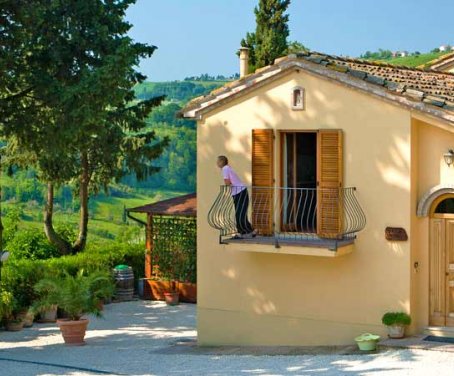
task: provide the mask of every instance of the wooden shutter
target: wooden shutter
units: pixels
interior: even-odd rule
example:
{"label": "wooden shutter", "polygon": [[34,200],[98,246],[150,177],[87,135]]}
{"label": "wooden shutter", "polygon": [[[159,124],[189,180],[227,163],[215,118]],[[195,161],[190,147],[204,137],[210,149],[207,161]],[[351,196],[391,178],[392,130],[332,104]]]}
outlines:
{"label": "wooden shutter", "polygon": [[318,132],[317,145],[317,184],[318,188],[317,195],[317,232],[320,237],[331,238],[339,238],[342,227],[342,187],[343,163],[342,130],[321,130]]}
{"label": "wooden shutter", "polygon": [[253,129],[252,134],[252,221],[254,228],[258,230],[259,234],[264,235],[271,235],[273,231],[274,185],[274,132],[270,129]]}

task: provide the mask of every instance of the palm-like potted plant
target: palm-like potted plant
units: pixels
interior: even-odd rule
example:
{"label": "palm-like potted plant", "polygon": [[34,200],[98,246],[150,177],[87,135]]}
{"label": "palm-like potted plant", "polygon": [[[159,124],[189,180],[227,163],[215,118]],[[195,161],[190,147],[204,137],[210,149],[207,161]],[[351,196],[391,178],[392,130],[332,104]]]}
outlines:
{"label": "palm-like potted plant", "polygon": [[115,284],[113,279],[112,274],[107,271],[99,271],[95,273],[92,273],[88,275],[91,293],[99,310],[101,311],[103,310],[104,302],[111,300],[115,293]]}
{"label": "palm-like potted plant", "polygon": [[76,276],[65,274],[61,277],[47,278],[40,281],[36,284],[35,288],[38,293],[45,292],[45,296],[44,300],[38,300],[35,304],[35,309],[40,310],[41,305],[47,306],[49,301],[54,302],[66,313],[67,318],[57,320],[57,324],[61,330],[64,340],[67,345],[85,345],[84,337],[90,320],[82,316],[88,314],[101,315],[101,311],[99,307],[99,302],[102,290],[106,289],[106,286],[112,283],[111,279],[103,272],[95,272],[89,275],[85,275],[83,271],[79,271]]}
{"label": "palm-like potted plant", "polygon": [[10,291],[2,290],[0,292],[0,318],[5,322],[5,326],[8,331],[18,331],[22,330],[23,326],[23,321],[19,314],[21,310],[17,300]]}
{"label": "palm-like potted plant", "polygon": [[49,277],[41,280],[34,286],[34,290],[38,297],[38,299],[32,306],[32,311],[40,316],[39,322],[55,322],[57,318],[58,298],[57,292],[58,288],[58,283],[50,283],[56,281],[56,277]]}
{"label": "palm-like potted plant", "polygon": [[382,323],[387,326],[389,338],[395,338],[393,339],[402,338],[405,336],[405,327],[411,324],[411,317],[407,313],[403,312],[388,312],[383,315],[382,319]]}

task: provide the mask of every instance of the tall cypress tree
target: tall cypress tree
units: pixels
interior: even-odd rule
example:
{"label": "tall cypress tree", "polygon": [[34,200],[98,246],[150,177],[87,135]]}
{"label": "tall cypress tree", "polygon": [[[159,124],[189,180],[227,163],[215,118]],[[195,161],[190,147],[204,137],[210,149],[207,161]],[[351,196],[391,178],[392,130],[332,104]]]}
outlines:
{"label": "tall cypress tree", "polygon": [[256,18],[256,28],[255,33],[247,33],[246,37],[241,42],[241,46],[250,48],[250,69],[253,70],[273,63],[275,59],[287,54],[289,30],[288,26],[289,16],[286,12],[290,4],[290,0],[260,0],[258,6],[254,10]]}

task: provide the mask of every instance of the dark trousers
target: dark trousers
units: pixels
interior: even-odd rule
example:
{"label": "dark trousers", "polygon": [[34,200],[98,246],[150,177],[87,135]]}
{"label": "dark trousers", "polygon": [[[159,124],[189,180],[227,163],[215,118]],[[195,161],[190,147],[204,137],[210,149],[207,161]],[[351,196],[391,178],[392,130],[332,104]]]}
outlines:
{"label": "dark trousers", "polygon": [[236,194],[232,196],[234,202],[236,223],[238,234],[248,234],[252,232],[253,228],[247,217],[247,215],[249,204],[249,197],[247,189],[243,189],[241,192]]}

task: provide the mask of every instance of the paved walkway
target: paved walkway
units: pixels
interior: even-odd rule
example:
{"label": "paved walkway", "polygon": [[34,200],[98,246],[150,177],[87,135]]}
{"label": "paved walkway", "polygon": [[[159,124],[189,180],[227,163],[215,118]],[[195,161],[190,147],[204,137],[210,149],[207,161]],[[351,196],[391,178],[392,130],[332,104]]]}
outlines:
{"label": "paved walkway", "polygon": [[106,305],[105,319],[92,319],[85,346],[72,348],[64,346],[57,326],[49,324],[37,324],[32,328],[17,333],[0,332],[0,376],[57,375],[155,375],[162,376],[185,375],[236,375],[293,375],[343,375],[358,376],[373,375],[454,376],[454,354],[450,352],[400,349],[384,349],[375,354],[359,354],[352,348],[324,350],[320,355],[318,349],[276,349],[224,347],[200,348],[195,345],[195,306],[187,304],[169,308],[160,302],[140,302]]}

